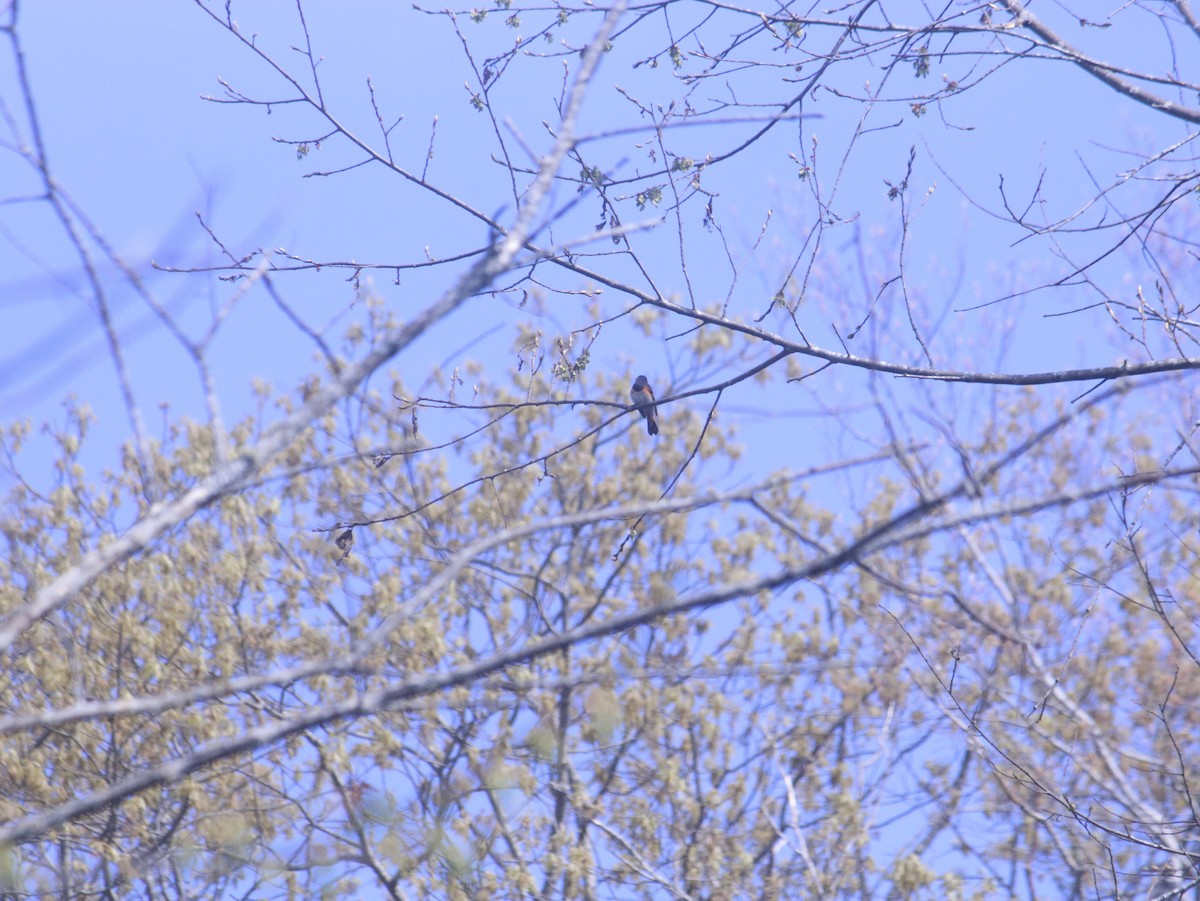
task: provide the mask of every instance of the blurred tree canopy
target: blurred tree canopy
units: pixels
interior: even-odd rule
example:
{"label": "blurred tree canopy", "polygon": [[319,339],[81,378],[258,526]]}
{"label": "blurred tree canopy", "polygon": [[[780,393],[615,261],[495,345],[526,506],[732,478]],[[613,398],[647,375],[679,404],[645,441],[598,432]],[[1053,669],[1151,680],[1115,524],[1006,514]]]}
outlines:
{"label": "blurred tree canopy", "polygon": [[[54,175],[16,1],[5,10],[12,79],[3,164],[39,181],[36,193],[6,198],[52,211],[81,271],[90,327],[103,337],[129,436],[117,449],[97,445],[95,407],[84,379],[51,424],[16,416],[4,424],[0,575],[0,881],[5,897],[284,898],[1185,898],[1200,890],[1200,827],[1192,789],[1200,779],[1200,587],[1196,370],[1197,21],[1188,1],[1128,4],[1104,19],[1001,1],[904,10],[861,0],[830,10],[688,2],[403,10],[404,41],[453,34],[462,57],[413,60],[429,83],[413,93],[340,78],[329,12],[197,1],[189,15],[253,65],[254,84],[226,81],[210,101],[282,117],[280,142],[319,184],[368,180],[395,231],[386,250],[307,249],[246,247],[201,216],[209,257],[132,267]],[[1087,177],[1021,160],[1023,185],[996,179],[984,126],[1004,92],[1032,121],[1005,120],[1024,147],[1066,141]],[[134,295],[203,401],[182,411],[162,370],[140,370],[114,314],[117,294]],[[1074,117],[1073,91],[1102,100],[1098,124],[1132,109],[1153,137],[1041,134],[1043,100]],[[943,262],[995,243],[1025,256],[970,286]],[[237,340],[262,370],[245,405],[225,385],[222,342]],[[930,208],[937,171],[962,195],[964,244]],[[628,393],[641,372],[656,390],[662,434],[648,436]],[[184,283],[214,298],[201,317],[162,300],[163,285]],[[404,123],[407,104],[454,103],[419,128]],[[274,381],[283,357],[310,361],[297,383]],[[1144,60],[1146,34],[1171,51]],[[160,429],[144,413],[162,400]]]}

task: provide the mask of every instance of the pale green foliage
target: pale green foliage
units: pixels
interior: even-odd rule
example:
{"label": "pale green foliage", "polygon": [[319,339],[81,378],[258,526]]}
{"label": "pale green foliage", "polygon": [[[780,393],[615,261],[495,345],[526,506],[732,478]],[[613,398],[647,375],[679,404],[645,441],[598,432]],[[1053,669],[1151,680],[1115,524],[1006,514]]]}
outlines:
{"label": "pale green foliage", "polygon": [[[378,877],[349,865],[367,850],[416,897],[477,897],[552,885],[554,897],[586,897],[592,880],[634,891],[649,867],[708,897],[861,898],[889,885],[909,898],[963,897],[961,860],[1054,856],[1037,823],[1104,797],[1106,756],[1135,746],[1157,763],[1122,776],[1157,797],[1178,742],[1193,731],[1200,677],[1160,663],[1178,652],[1134,580],[1123,597],[1108,592],[1134,560],[1117,548],[1101,559],[1087,535],[1097,511],[1084,504],[1028,520],[911,542],[795,593],[758,593],[722,610],[675,616],[559,652],[381,715],[339,723],[224,761],[172,786],[139,793],[112,813],[78,819],[56,833],[84,860],[134,884],[143,850],[165,840],[195,886],[218,886],[256,872],[265,893],[284,895],[335,864],[355,872],[326,892],[345,897]],[[333,655],[370,633],[470,541],[535,519],[657,499],[700,431],[703,411],[683,403],[661,410],[665,438],[652,442],[634,416],[603,407],[519,406],[502,415],[459,411],[453,428],[466,432],[472,416],[494,420],[468,456],[429,452],[405,429],[406,415],[362,417],[352,434],[357,447],[392,449],[388,461],[344,455],[345,423],[331,415],[280,456],[275,472],[195,516],[185,526],[106,574],[28,633],[1,695],[7,712],[65,708],[85,698],[148,697]],[[541,531],[488,549],[434,602],[406,613],[366,668],[140,716],[88,719],[44,733],[20,733],[2,747],[4,819],[67,802],[154,761],[340,697],[488,657],[520,643],[802,561],[889,517],[910,500],[901,480],[879,478],[862,522],[849,522],[814,504],[794,481],[776,481],[758,500],[788,518],[783,530],[741,504]],[[135,462],[92,485],[78,459],[89,417],[76,409],[58,435],[57,486],[40,496],[19,485],[7,498],[3,605],[20,604],[25,583],[50,579],[115,529],[108,513],[140,505]],[[1027,824],[942,861],[923,858],[918,845],[878,846],[872,830],[897,814],[930,836],[981,805]],[[1103,421],[1090,419],[1074,439],[1047,443],[987,486],[988,498],[1075,482]],[[152,458],[163,482],[183,486],[213,464],[214,444],[205,429],[184,420]],[[569,389],[575,398],[622,398],[629,381],[581,371],[567,386],[519,376],[519,391],[479,382],[479,399],[516,402]],[[688,467],[671,496],[696,494],[707,470],[734,452],[718,423],[709,424],[706,453]],[[990,460],[1010,448],[1011,422],[1038,414],[1030,396],[1013,403],[970,456]],[[29,884],[52,885],[32,843],[18,866]],[[1068,746],[1078,772],[1098,774],[1065,786],[1053,776]],[[1104,865],[1082,832],[1070,841],[1077,860]],[[986,732],[990,751],[958,737],[953,722]],[[1167,543],[1156,549],[1163,565],[1192,580]],[[721,348],[702,331],[692,339],[699,360]],[[332,539],[347,522],[355,533],[345,556]],[[608,423],[594,436],[563,445],[564,435]],[[924,748],[930,724],[941,720],[942,740]],[[943,813],[930,821],[918,813],[925,798]],[[1116,849],[1125,866],[1137,865],[1131,846]],[[26,430],[12,428],[6,442],[17,449]]]}

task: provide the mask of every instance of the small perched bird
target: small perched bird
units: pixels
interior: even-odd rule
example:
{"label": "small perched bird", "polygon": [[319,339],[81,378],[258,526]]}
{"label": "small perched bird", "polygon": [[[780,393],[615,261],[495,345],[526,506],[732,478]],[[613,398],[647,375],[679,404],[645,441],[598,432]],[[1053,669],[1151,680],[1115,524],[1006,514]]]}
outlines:
{"label": "small perched bird", "polygon": [[647,432],[652,436],[659,435],[656,413],[657,414],[654,395],[646,376],[640,374],[633,383],[630,394],[642,417],[647,420]]}

